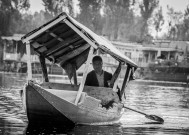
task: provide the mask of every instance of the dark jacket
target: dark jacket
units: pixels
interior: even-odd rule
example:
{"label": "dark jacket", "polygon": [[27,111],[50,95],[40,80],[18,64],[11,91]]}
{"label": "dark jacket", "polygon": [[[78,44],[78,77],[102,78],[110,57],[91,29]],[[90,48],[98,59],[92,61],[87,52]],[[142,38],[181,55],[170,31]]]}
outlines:
{"label": "dark jacket", "polygon": [[[96,75],[95,71],[94,70],[90,72],[89,72],[86,79],[85,85],[92,86],[99,86],[99,85]],[[104,87],[110,87],[108,85],[108,81],[110,81],[112,77],[112,74],[105,71],[104,72]]]}

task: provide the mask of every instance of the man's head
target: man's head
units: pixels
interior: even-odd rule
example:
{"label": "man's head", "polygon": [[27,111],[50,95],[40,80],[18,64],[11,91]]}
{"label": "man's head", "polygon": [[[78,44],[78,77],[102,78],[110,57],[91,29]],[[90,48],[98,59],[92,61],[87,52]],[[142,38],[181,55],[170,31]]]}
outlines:
{"label": "man's head", "polygon": [[102,64],[103,66],[102,58],[99,56],[94,56],[92,60],[93,67],[95,71],[95,72],[100,74],[102,71]]}

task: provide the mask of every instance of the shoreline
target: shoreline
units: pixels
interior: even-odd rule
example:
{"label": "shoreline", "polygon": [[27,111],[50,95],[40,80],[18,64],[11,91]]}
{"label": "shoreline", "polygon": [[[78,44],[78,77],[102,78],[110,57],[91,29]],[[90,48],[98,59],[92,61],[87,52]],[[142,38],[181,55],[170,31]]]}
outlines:
{"label": "shoreline", "polygon": [[[136,79],[130,82],[131,84],[134,83],[145,85],[160,85],[170,87],[168,86],[179,87],[186,87],[186,82],[179,82],[163,81],[150,80],[142,79]],[[15,78],[17,82],[23,82],[25,83],[27,79],[27,74],[25,73],[20,73],[6,72],[2,72],[1,70],[0,75],[3,76],[1,77],[5,79],[5,77],[13,79]],[[61,83],[66,82],[70,83],[70,80],[69,80],[67,75],[61,75],[49,74],[49,81],[57,83]],[[42,82],[42,78],[43,80],[42,74],[33,74],[33,78],[35,78],[37,82]],[[81,81],[82,76],[78,76],[78,83],[79,81],[80,79]],[[124,80],[121,77],[120,81]]]}

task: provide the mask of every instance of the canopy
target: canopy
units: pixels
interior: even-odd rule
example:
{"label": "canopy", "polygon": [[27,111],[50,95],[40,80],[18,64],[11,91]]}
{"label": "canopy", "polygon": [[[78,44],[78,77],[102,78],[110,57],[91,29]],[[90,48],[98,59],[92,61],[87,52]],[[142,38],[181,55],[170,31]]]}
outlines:
{"label": "canopy", "polygon": [[38,55],[42,55],[46,58],[50,60],[52,62],[58,64],[65,69],[73,68],[78,69],[86,60],[91,46],[95,48],[96,49],[94,50],[99,49],[111,55],[118,60],[122,62],[124,62],[128,64],[132,67],[137,67],[137,65],[130,59],[123,54],[114,46],[109,41],[104,38],[100,36],[99,36],[83,25],[65,13],[62,13],[54,19],[35,30],[29,33],[22,37],[22,41],[25,43],[29,41],[31,46]]}

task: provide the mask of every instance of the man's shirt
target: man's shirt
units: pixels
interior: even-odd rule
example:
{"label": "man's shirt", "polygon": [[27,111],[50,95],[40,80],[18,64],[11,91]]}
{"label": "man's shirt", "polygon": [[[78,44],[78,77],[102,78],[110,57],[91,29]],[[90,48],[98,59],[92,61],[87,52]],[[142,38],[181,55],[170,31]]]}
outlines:
{"label": "man's shirt", "polygon": [[99,87],[104,87],[104,72],[103,70],[101,75],[100,75],[96,73],[96,75],[99,85]]}

